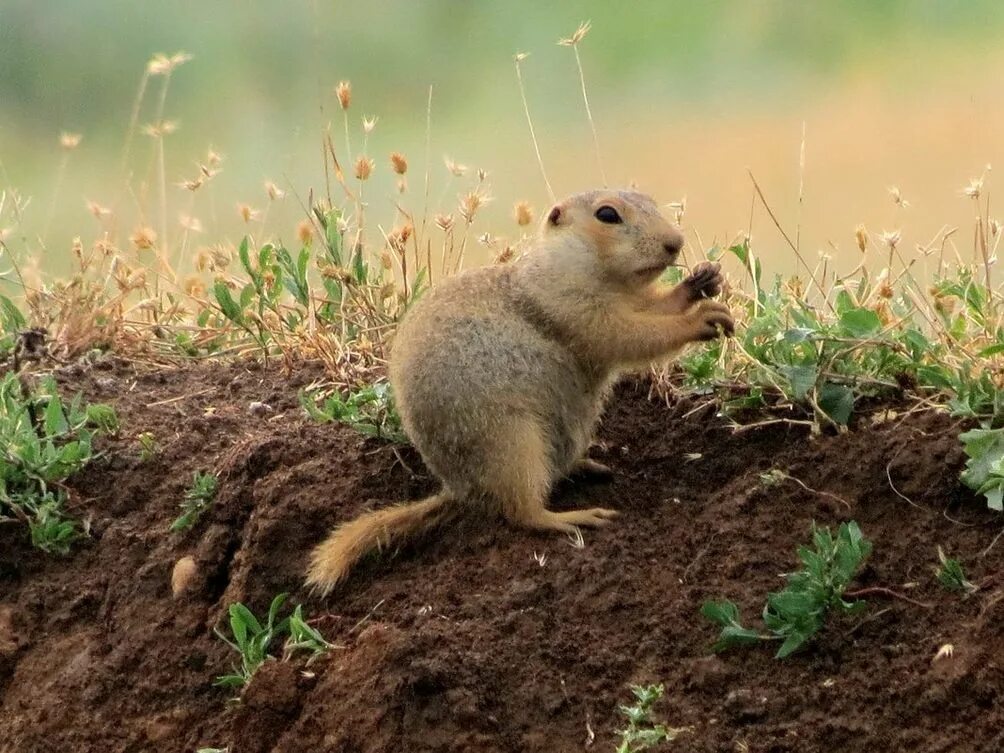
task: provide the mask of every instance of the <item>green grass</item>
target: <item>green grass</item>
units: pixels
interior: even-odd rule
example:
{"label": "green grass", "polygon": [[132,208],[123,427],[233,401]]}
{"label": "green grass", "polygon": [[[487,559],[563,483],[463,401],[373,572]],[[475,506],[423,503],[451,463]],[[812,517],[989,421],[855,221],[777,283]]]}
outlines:
{"label": "green grass", "polygon": [[0,380],[0,521],[18,521],[27,526],[33,546],[50,553],[67,554],[73,541],[82,536],[80,526],[66,511],[67,492],[64,482],[94,459],[93,438],[98,433],[116,431],[119,422],[110,406],[97,404],[85,405],[79,395],[68,403],[62,401],[52,377],[42,379],[38,388],[28,391],[16,374],[8,371]]}
{"label": "green grass", "polygon": [[213,473],[194,472],[192,485],[186,491],[181,505],[182,514],[174,520],[170,526],[170,531],[184,531],[193,527],[212,503],[215,498],[218,488],[218,479]]}
{"label": "green grass", "polygon": [[285,637],[282,656],[286,659],[299,652],[308,652],[312,658],[321,655],[332,647],[319,632],[308,624],[302,614],[302,606],[298,605],[288,617],[279,619],[279,613],[288,595],[280,594],[273,599],[264,622],[260,621],[247,607],[240,603],[232,604],[229,609],[230,638],[217,628],[215,634],[240,654],[240,664],[234,667],[233,671],[216,679],[216,685],[232,688],[243,688],[265,662],[273,658],[270,651],[274,643]]}

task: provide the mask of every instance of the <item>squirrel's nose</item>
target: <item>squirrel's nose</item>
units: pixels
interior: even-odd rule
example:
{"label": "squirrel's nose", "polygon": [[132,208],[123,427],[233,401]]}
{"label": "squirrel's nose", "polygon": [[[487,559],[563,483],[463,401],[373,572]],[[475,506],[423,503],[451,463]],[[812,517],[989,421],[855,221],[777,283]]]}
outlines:
{"label": "squirrel's nose", "polygon": [[681,251],[684,241],[682,234],[678,230],[673,230],[663,239],[663,247],[670,256],[675,257]]}

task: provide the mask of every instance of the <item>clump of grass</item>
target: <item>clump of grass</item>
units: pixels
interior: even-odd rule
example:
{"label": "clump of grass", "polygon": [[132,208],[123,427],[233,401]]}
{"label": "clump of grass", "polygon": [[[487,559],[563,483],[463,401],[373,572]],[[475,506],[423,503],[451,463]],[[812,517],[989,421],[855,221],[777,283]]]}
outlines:
{"label": "clump of grass", "polygon": [[302,615],[302,605],[298,605],[290,615],[280,620],[278,615],[288,595],[280,594],[274,598],[270,605],[264,624],[242,603],[232,604],[229,609],[230,639],[217,628],[214,633],[240,654],[240,663],[233,672],[218,677],[215,684],[232,688],[243,688],[265,662],[273,658],[269,652],[274,642],[285,636],[283,656],[286,660],[295,653],[305,651],[311,654],[311,659],[324,653],[332,647],[319,632],[308,624]]}
{"label": "clump of grass", "polygon": [[942,548],[938,545],[937,550],[939,566],[936,570],[936,576],[939,582],[948,590],[968,596],[978,591],[978,586],[968,580],[961,564],[958,560],[947,557]]}
{"label": "clump of grass", "polygon": [[785,658],[806,644],[823,626],[832,610],[854,615],[865,607],[864,601],[846,601],[843,597],[848,585],[870,552],[872,544],[864,539],[856,522],[842,523],[835,537],[829,529],[812,526],[812,547],[799,547],[798,554],[803,566],[800,570],[786,575],[787,585],[783,590],[769,595],[763,613],[767,634],[743,627],[737,605],[729,601],[708,601],[701,608],[702,615],[721,627],[720,639],[711,647],[716,652],[736,647],[777,640],[782,642],[776,654],[776,658]]}
{"label": "clump of grass", "polygon": [[30,392],[15,373],[9,372],[0,377],[0,521],[19,521],[28,527],[33,546],[50,553],[66,554],[74,540],[81,535],[79,524],[66,512],[67,491],[63,482],[95,458],[92,444],[95,434],[118,427],[114,411],[106,405],[84,405],[79,395],[68,404],[61,400],[52,377],[44,379],[36,390]]}
{"label": "clump of grass", "polygon": [[312,419],[323,423],[334,422],[344,423],[364,435],[400,443],[407,443],[400,417],[395,407],[391,388],[388,382],[381,381],[344,394],[337,391],[326,393],[322,390],[304,391],[299,392],[300,404]]}
{"label": "clump of grass", "polygon": [[140,449],[140,458],[143,462],[147,462],[153,458],[159,451],[158,444],[154,435],[152,432],[143,432],[136,436],[136,439]]}
{"label": "clump of grass", "polygon": [[635,700],[633,704],[620,706],[619,710],[627,721],[627,726],[616,733],[620,736],[620,740],[615,753],[635,753],[655,748],[665,742],[671,742],[682,733],[690,731],[686,728],[674,728],[652,721],[652,706],[664,695],[664,686],[659,684],[644,686],[632,686],[631,690]]}
{"label": "clump of grass", "polygon": [[214,500],[218,489],[218,478],[213,473],[200,472],[194,472],[192,485],[186,490],[181,507],[183,513],[170,524],[170,531],[181,531],[191,529]]}

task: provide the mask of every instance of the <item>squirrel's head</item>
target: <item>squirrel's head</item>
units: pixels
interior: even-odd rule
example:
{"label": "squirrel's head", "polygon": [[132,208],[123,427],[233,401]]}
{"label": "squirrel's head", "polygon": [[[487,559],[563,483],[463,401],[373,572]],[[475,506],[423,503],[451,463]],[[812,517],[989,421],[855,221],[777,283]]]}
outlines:
{"label": "squirrel's head", "polygon": [[[661,215],[653,198],[643,193],[621,190],[599,190],[574,195],[558,203],[551,209],[543,223],[541,234],[545,246],[567,253],[591,254],[596,274],[611,278],[630,287],[641,287],[653,282],[669,266],[675,264],[684,241],[681,231]],[[550,242],[575,239],[578,243]]]}

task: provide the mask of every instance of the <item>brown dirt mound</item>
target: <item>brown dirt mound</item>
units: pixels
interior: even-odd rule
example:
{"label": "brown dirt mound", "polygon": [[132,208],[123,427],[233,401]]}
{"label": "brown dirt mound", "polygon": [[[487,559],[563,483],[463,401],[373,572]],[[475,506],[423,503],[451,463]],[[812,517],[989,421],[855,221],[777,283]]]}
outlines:
{"label": "brown dirt mound", "polygon": [[[475,522],[449,530],[406,553],[367,564],[334,596],[322,602],[301,590],[306,553],[333,525],[374,506],[420,497],[437,487],[414,452],[363,439],[346,428],[310,423],[296,406],[296,390],[318,374],[307,367],[289,375],[234,366],[139,374],[110,360],[91,372],[61,376],[63,386],[117,406],[123,423],[121,436],[102,441],[103,459],[72,480],[76,513],[89,522],[92,537],[63,560],[32,551],[18,527],[0,525],[0,751],[193,751],[200,746],[229,746],[233,753],[315,751],[610,751],[631,683],[666,683],[656,716],[692,731],[664,749],[695,751],[996,751],[1004,749],[1004,608],[1000,575],[1004,542],[981,557],[1001,523],[956,482],[963,461],[956,423],[940,413],[921,413],[819,439],[779,423],[735,434],[710,412],[685,403],[667,408],[633,384],[618,389],[593,456],[613,466],[617,479],[609,484],[568,484],[555,495],[556,507],[607,504],[624,512],[612,527],[586,534],[586,546]],[[866,616],[836,619],[807,651],[777,662],[768,648],[709,655],[715,631],[697,612],[707,598],[731,598],[752,619],[808,537],[811,520],[830,525],[855,518],[876,547],[858,584],[892,587],[933,608],[874,597]],[[238,705],[212,679],[229,670],[234,656],[212,633],[230,603],[240,600],[260,614],[280,591],[289,591],[337,649],[312,664],[271,662],[260,671]],[[217,470],[222,486],[215,507],[186,535],[166,531],[194,470]],[[933,578],[937,544],[961,559],[984,590],[965,601],[943,590]],[[170,582],[174,562],[190,554],[197,566],[186,595],[172,600]],[[807,491],[791,481],[765,491],[758,474],[776,467],[850,504]],[[152,460],[140,461],[135,436],[151,430],[163,449]],[[268,402],[275,412],[255,417],[246,409],[251,400]],[[955,646],[952,658],[932,660],[946,642]]]}

